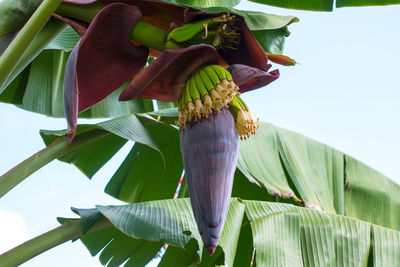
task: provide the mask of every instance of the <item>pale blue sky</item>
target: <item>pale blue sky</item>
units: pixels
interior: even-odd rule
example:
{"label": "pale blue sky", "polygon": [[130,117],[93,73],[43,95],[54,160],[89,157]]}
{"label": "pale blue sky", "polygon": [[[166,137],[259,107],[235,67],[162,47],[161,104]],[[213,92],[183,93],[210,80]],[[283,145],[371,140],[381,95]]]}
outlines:
{"label": "pale blue sky", "polygon": [[[400,164],[399,160],[400,142],[400,76],[399,71],[400,54],[398,50],[400,46],[399,23],[400,6],[337,9],[332,13],[306,12],[273,8],[251,3],[241,4],[238,8],[255,10],[282,15],[296,15],[301,21],[290,26],[291,34],[286,43],[285,54],[297,60],[301,64],[294,67],[279,67],[282,78],[265,88],[245,94],[244,97],[254,116],[281,127],[298,132],[334,147],[362,161],[400,183]],[[90,181],[74,167],[55,161],[41,169],[0,200],[0,230],[1,237],[9,236],[21,243],[28,235],[32,237],[59,225],[54,218],[58,216],[73,216],[69,207],[91,208],[96,204],[117,204],[116,200],[103,193],[105,185],[131,147],[130,143],[103,168]],[[39,129],[61,129],[66,127],[63,119],[54,119],[20,110],[10,105],[0,104],[0,175],[26,158],[44,147],[38,133]],[[72,244],[68,243],[39,256],[22,266],[27,267],[68,266],[100,266],[97,259],[93,258],[79,241]],[[25,230],[21,232],[21,226],[10,222],[6,229],[1,226],[11,219],[25,224]],[[16,240],[18,233],[24,232],[20,240]],[[0,239],[0,250],[5,246]]]}

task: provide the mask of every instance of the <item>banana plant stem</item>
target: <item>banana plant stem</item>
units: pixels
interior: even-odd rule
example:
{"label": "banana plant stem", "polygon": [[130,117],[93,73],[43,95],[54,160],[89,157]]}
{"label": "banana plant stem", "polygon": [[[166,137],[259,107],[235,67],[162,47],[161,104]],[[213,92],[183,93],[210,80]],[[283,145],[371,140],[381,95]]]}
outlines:
{"label": "banana plant stem", "polygon": [[69,143],[63,138],[59,138],[42,150],[38,152],[22,162],[6,173],[0,177],[0,198],[25,179],[30,175],[45,165],[53,160],[62,156],[71,151],[96,139],[111,133],[100,129],[96,129],[81,134],[76,137],[73,142]]}
{"label": "banana plant stem", "polygon": [[16,66],[26,50],[34,38],[46,23],[54,12],[61,2],[61,0],[44,0],[38,8],[13,40],[0,58],[0,89],[7,80],[9,76]]}
{"label": "banana plant stem", "polygon": [[9,267],[18,266],[23,263],[32,258],[52,248],[68,241],[73,240],[80,237],[82,230],[82,220],[73,220],[75,221],[70,221],[52,230],[34,238],[0,255],[0,262],[2,267]]}
{"label": "banana plant stem", "polygon": [[17,266],[44,252],[68,241],[77,239],[82,237],[83,235],[98,231],[112,226],[109,220],[104,217],[100,217],[85,233],[84,230],[83,221],[80,219],[69,219],[60,226],[43,234],[25,242],[22,244],[0,255],[0,267],[12,267]]}

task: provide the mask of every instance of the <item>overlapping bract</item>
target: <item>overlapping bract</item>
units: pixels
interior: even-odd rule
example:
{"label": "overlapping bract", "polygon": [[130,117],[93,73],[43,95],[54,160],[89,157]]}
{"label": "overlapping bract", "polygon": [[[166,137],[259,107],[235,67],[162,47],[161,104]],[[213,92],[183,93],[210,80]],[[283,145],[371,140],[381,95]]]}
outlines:
{"label": "overlapping bract", "polygon": [[205,246],[211,255],[216,247],[226,219],[232,189],[234,172],[235,172],[239,148],[239,140],[232,115],[227,109],[223,108],[220,112],[213,112],[207,119],[202,117],[198,123],[193,122],[188,125],[186,129],[180,131],[181,148],[186,174],[190,198],[197,225]]}
{"label": "overlapping bract", "polygon": [[178,101],[182,94],[183,88],[185,88],[187,81],[192,73],[199,67],[205,65],[218,64],[219,60],[218,53],[212,46],[201,44],[178,50],[166,50],[144,70],[134,78],[134,79],[125,89],[120,96],[120,100],[124,101],[133,99],[139,96],[140,97],[150,98],[163,101]]}
{"label": "overlapping bract", "polygon": [[[132,28],[141,16],[140,10],[134,6],[117,3],[111,5],[99,12],[85,34],[69,57],[66,67],[66,73],[64,83],[64,105],[69,129],[68,138],[72,140],[76,126],[77,114],[98,103],[132,77],[146,64],[148,55],[148,49],[143,46],[135,46],[129,41]],[[108,38],[111,34],[112,38]]]}

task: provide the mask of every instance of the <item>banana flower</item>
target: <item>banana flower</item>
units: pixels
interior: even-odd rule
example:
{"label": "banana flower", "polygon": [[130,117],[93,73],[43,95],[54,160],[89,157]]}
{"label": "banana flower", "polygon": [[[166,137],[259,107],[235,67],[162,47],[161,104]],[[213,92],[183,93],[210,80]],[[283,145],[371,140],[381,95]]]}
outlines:
{"label": "banana flower", "polygon": [[[72,140],[76,127],[77,115],[100,101],[123,84],[130,81],[120,96],[121,102],[141,97],[165,101],[179,101],[179,115],[178,122],[180,130],[181,147],[191,203],[196,221],[205,246],[210,254],[214,253],[227,216],[239,148],[239,137],[245,139],[256,132],[258,122],[253,120],[246,105],[239,94],[267,85],[279,77],[279,70],[269,71],[270,67],[267,57],[248,29],[242,18],[234,18],[229,14],[218,15],[184,10],[180,21],[176,21],[166,40],[183,49],[166,49],[151,63],[144,69],[149,53],[149,47],[129,41],[132,29],[142,17],[142,8],[131,4],[135,2],[145,5],[142,1],[124,1],[129,3],[110,3],[98,13],[85,32],[84,36],[72,52],[67,63],[64,84],[64,103],[68,126],[67,139]],[[188,21],[199,21],[205,19],[210,23],[207,35],[215,34],[211,40],[213,44],[192,43],[198,38],[194,35],[188,37],[183,34]],[[69,1],[87,3],[92,1]],[[229,68],[221,67],[227,63]],[[232,30],[235,35],[232,39]]]}

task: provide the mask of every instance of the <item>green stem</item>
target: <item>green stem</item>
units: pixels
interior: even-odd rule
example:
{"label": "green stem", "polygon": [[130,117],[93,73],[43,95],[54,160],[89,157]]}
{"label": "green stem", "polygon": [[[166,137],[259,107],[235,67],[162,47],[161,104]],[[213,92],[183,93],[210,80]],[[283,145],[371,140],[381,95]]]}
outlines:
{"label": "green stem", "polygon": [[38,8],[13,40],[0,58],[0,88],[6,82],[9,76],[38,32],[39,32],[49,19],[61,2],[61,0],[44,0]]}
{"label": "green stem", "polygon": [[76,136],[72,143],[68,143],[65,139],[61,138],[58,139],[48,146],[42,150],[33,155],[0,177],[0,198],[25,179],[30,175],[45,165],[53,160],[62,156],[96,139],[104,136],[110,134],[109,132],[100,129],[96,129],[81,134]]}
{"label": "green stem", "polygon": [[[132,40],[150,48],[161,52],[167,49],[178,49],[183,48],[177,45],[173,46],[169,45],[165,47],[165,42],[168,32],[154,26],[148,23],[142,21],[138,21],[132,30],[131,37]],[[57,14],[67,17],[83,21],[89,23],[93,20],[95,16],[105,5],[100,3],[98,3],[87,5],[77,5],[62,3],[61,4],[56,11]]]}
{"label": "green stem", "polygon": [[77,5],[65,3],[61,3],[54,13],[56,13],[62,16],[63,16],[76,19],[84,22],[91,23],[91,22],[100,10],[106,6],[106,5],[101,3],[97,3],[86,5]]}
{"label": "green stem", "polygon": [[73,239],[79,238],[82,232],[82,220],[73,220],[75,221],[70,221],[52,230],[34,238],[0,255],[0,261],[2,267],[10,267],[17,266],[38,255],[56,246],[66,242]]}
{"label": "green stem", "polygon": [[131,40],[158,51],[163,51],[168,48],[166,48],[164,43],[168,34],[169,33],[152,25],[142,21],[138,21],[132,30],[131,35]]}
{"label": "green stem", "polygon": [[54,19],[50,19],[46,25],[43,28],[37,35],[31,43],[17,64],[14,69],[9,75],[7,80],[3,84],[0,88],[0,93],[8,87],[8,86],[28,64],[32,62],[32,61],[52,40],[66,28],[67,24],[59,20]]}

